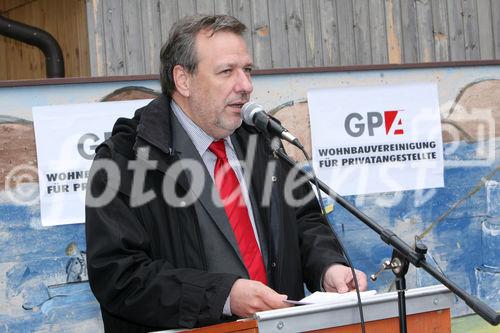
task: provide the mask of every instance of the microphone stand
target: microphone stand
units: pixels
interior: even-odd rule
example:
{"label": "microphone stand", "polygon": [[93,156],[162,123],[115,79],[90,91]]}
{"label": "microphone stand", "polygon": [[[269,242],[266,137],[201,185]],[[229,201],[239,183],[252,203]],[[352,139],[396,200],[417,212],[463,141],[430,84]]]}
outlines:
{"label": "microphone stand", "polygon": [[[390,230],[382,227],[341,196],[331,189],[328,185],[317,179],[317,183],[320,189],[379,235],[384,242],[393,248],[393,253],[391,261],[387,263],[387,268],[391,268],[396,277],[396,284],[398,292],[398,303],[400,332],[406,332],[406,305],[404,292],[406,288],[405,276],[407,272],[410,263],[415,266],[423,269],[464,301],[476,313],[492,325],[498,325],[500,316],[496,311],[480,300],[466,292],[426,261],[426,257],[427,247],[421,243],[415,244],[415,249],[406,243]],[[282,148],[275,148],[272,153],[291,167],[297,167],[297,162],[293,160],[286,154]],[[315,183],[313,175],[309,172],[298,167],[299,172],[311,183]]]}

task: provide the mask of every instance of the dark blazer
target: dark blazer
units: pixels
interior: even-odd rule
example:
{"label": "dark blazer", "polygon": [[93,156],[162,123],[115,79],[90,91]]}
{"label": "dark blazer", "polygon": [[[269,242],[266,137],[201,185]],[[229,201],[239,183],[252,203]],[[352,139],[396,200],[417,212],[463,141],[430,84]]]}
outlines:
{"label": "dark blazer", "polygon": [[[87,194],[95,198],[107,193],[114,194],[97,207],[86,205],[86,232],[89,281],[93,292],[100,304],[106,332],[143,332],[168,328],[203,326],[223,321],[222,310],[235,279],[247,276],[244,269],[233,271],[211,270],[205,249],[207,243],[215,241],[202,236],[200,223],[213,223],[212,234],[219,232],[217,241],[226,242],[229,253],[219,253],[236,265],[241,260],[227,218],[211,201],[212,179],[207,179],[199,196],[194,196],[190,171],[173,172],[193,151],[176,151],[173,147],[183,147],[175,143],[169,97],[162,95],[136,112],[132,119],[120,118],[114,126],[112,136],[97,149],[90,176]],[[325,269],[333,263],[345,263],[335,237],[320,215],[320,209],[314,197],[298,208],[287,205],[285,182],[291,169],[274,158],[267,138],[258,134],[254,128],[242,125],[231,138],[243,156],[255,154],[250,187],[260,228],[259,237],[265,249],[269,285],[278,292],[286,294],[292,299],[299,299],[304,296],[303,282],[312,291],[319,290],[321,277]],[[292,190],[294,198],[302,198],[312,190],[307,183]],[[247,150],[252,136],[257,142],[255,151]],[[150,197],[142,203],[137,193],[148,193]],[[110,162],[117,167],[106,167],[107,173],[102,165]],[[138,179],[146,173],[144,184]]]}

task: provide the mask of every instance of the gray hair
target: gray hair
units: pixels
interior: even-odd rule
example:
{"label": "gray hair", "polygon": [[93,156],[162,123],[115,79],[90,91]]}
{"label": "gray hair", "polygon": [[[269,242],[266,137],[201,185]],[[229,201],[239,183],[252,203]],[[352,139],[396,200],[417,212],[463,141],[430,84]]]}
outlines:
{"label": "gray hair", "polygon": [[226,15],[196,15],[183,18],[174,24],[171,29],[167,42],[162,46],[160,54],[160,79],[162,92],[170,97],[175,89],[175,83],[173,77],[173,70],[176,65],[182,65],[188,73],[192,73],[196,70],[198,62],[195,45],[196,35],[201,31],[207,29],[213,34],[219,31],[229,31],[241,36],[246,29],[246,26],[234,17]]}

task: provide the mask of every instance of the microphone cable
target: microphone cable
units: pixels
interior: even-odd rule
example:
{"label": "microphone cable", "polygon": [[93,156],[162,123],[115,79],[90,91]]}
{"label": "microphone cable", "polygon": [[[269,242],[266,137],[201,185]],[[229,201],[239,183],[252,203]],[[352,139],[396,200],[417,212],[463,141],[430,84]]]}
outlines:
{"label": "microphone cable", "polygon": [[310,159],[307,153],[303,147],[301,148],[299,147],[303,154],[306,159],[306,161],[310,168],[314,180],[314,184],[317,192],[321,211],[321,215],[324,220],[329,227],[333,234],[337,240],[341,250],[351,270],[353,277],[357,298],[357,304],[360,318],[360,322],[362,333],[366,333],[366,330],[364,316],[359,287],[357,278],[356,273],[351,260],[342,242],[335,232],[332,225],[328,221],[326,217],[326,210],[324,206],[322,195],[318,183],[318,179],[315,172]]}

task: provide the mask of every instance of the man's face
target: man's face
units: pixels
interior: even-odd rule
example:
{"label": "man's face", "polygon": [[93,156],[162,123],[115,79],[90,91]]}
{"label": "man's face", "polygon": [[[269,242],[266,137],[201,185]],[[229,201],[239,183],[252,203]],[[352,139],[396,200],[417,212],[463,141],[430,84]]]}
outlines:
{"label": "man's face", "polygon": [[202,31],[196,37],[196,48],[198,64],[196,70],[190,76],[189,96],[188,100],[189,110],[184,110],[192,120],[208,134],[218,139],[226,137],[233,133],[241,124],[241,107],[248,101],[253,88],[250,76],[252,68],[252,60],[248,53],[244,39],[240,36],[232,32],[220,31],[210,36],[211,31]]}

